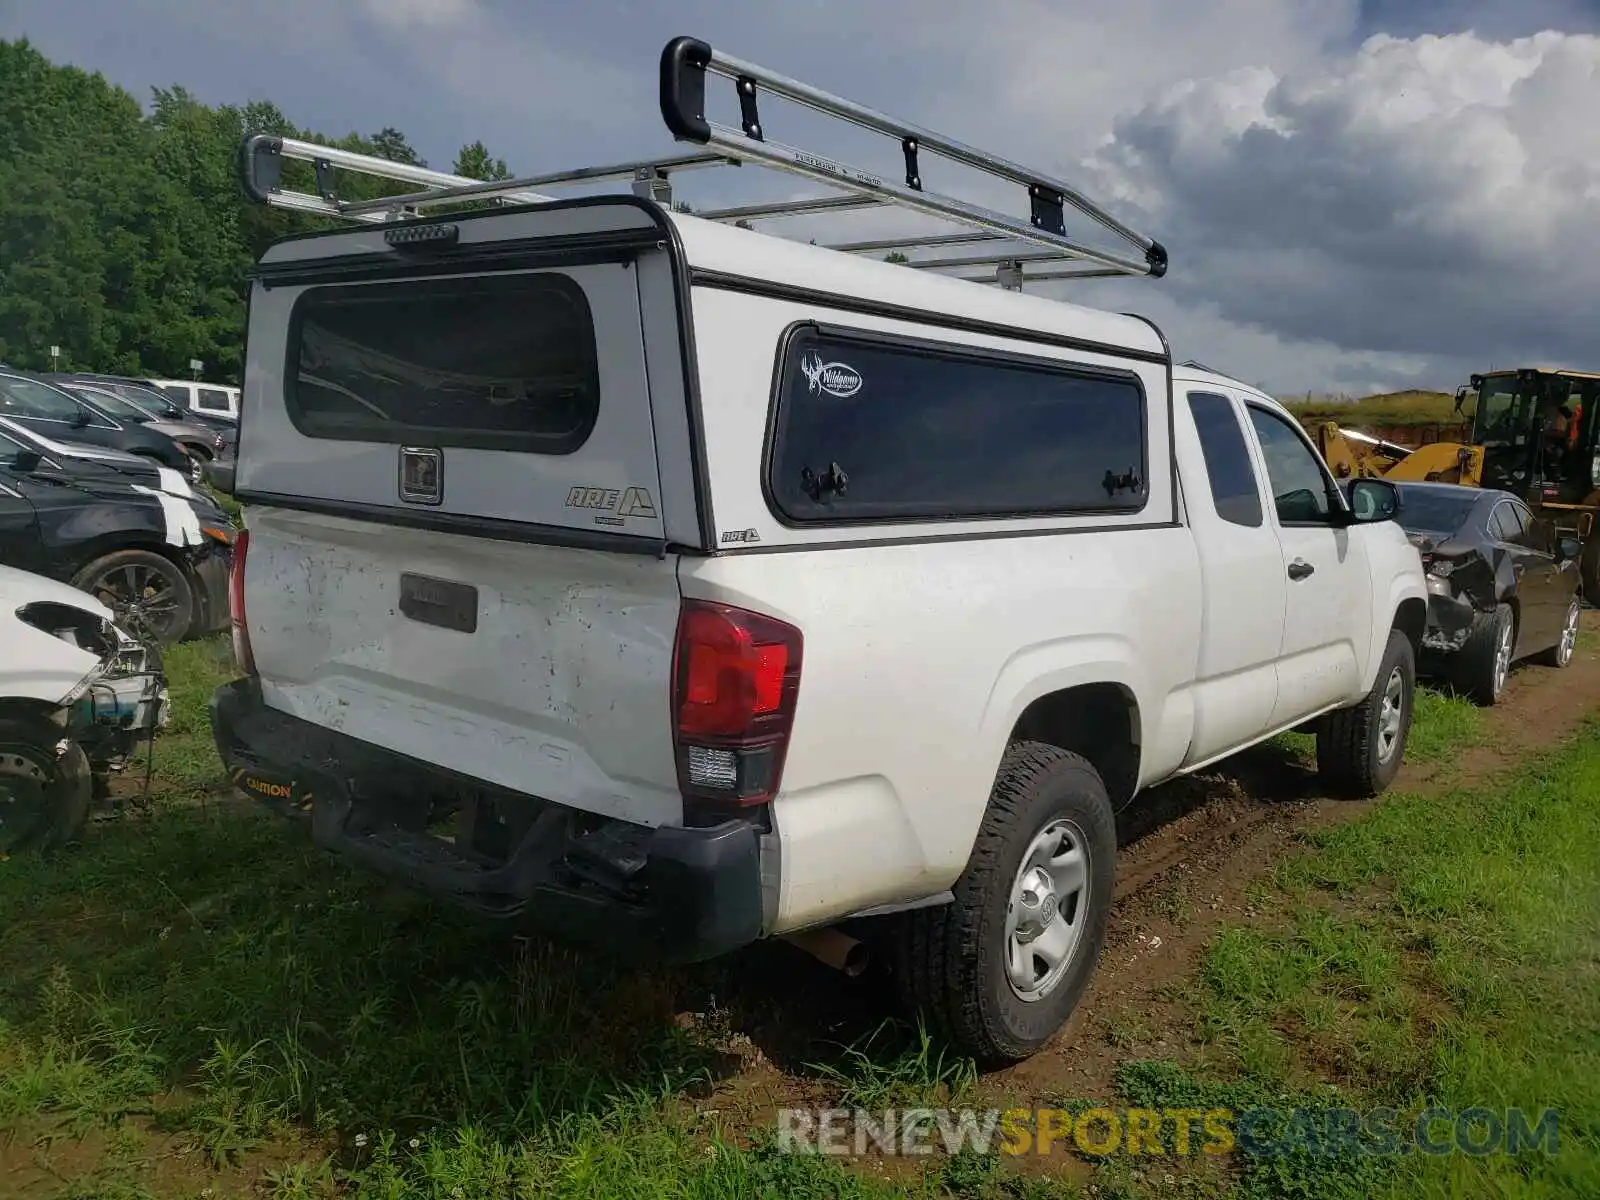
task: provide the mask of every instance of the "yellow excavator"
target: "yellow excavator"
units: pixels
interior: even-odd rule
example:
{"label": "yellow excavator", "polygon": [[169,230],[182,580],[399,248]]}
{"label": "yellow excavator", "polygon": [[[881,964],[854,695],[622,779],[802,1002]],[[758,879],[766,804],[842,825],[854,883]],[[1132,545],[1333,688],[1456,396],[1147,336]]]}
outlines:
{"label": "yellow excavator", "polygon": [[1457,389],[1455,407],[1460,414],[1469,399],[1475,400],[1470,443],[1440,441],[1411,449],[1327,422],[1315,430],[1319,449],[1338,479],[1375,475],[1395,481],[1436,481],[1501,489],[1519,495],[1533,511],[1550,520],[1562,534],[1576,535],[1582,543],[1580,570],[1584,595],[1590,603],[1600,603],[1600,536],[1591,536],[1600,502],[1600,373],[1548,368],[1519,368],[1472,375],[1469,384]]}

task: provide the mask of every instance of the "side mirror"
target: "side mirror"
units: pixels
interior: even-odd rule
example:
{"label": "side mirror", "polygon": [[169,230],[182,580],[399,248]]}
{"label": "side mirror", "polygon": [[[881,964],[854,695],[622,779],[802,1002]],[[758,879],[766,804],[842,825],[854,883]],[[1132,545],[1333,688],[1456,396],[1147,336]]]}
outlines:
{"label": "side mirror", "polygon": [[1557,563],[1563,563],[1577,559],[1581,551],[1581,543],[1579,539],[1569,535],[1557,537],[1555,556]]}
{"label": "side mirror", "polygon": [[1351,483],[1348,492],[1353,524],[1374,523],[1393,520],[1400,510],[1401,503],[1398,488],[1390,481],[1377,478],[1358,478]]}
{"label": "side mirror", "polygon": [[79,429],[86,427],[91,424],[92,418],[87,410],[79,408],[72,423],[72,428]]}
{"label": "side mirror", "polygon": [[220,462],[214,460],[204,464],[202,468],[202,477],[213,489],[223,494],[231,496],[235,487],[236,465],[233,461]]}
{"label": "side mirror", "polygon": [[39,452],[30,448],[24,447],[17,450],[12,460],[15,469],[21,473],[28,474],[38,470],[43,460]]}

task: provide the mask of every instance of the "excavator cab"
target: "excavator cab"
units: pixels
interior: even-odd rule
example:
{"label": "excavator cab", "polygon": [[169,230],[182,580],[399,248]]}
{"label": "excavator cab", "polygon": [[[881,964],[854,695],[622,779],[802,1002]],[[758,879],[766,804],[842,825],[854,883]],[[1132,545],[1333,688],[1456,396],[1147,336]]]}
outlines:
{"label": "excavator cab", "polygon": [[1526,368],[1472,376],[1470,387],[1457,394],[1460,401],[1475,395],[1472,442],[1483,448],[1482,485],[1512,491],[1536,506],[1593,506],[1600,498],[1600,462],[1597,458],[1597,437],[1600,433],[1600,374]]}

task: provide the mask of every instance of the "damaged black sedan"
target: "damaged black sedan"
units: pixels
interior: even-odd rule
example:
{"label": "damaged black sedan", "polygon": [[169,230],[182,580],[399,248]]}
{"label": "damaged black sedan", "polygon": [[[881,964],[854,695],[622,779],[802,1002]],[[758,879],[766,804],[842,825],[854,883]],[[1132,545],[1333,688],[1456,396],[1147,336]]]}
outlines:
{"label": "damaged black sedan", "polygon": [[1430,595],[1427,625],[1423,641],[1422,672],[1446,681],[1481,705],[1494,705],[1503,691],[1513,662],[1529,658],[1554,667],[1566,667],[1573,658],[1581,610],[1577,539],[1560,534],[1550,522],[1535,515],[1521,499],[1509,492],[1437,483],[1409,482],[1397,484],[1402,499],[1398,520],[1421,555]]}

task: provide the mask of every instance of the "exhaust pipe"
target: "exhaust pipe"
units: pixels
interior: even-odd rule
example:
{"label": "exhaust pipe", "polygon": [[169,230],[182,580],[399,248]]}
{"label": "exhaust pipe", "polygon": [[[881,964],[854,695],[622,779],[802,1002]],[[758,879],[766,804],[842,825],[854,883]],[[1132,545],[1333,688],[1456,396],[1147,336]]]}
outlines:
{"label": "exhaust pipe", "polygon": [[785,940],[810,954],[823,963],[852,978],[858,977],[864,973],[870,961],[870,953],[866,944],[834,927],[825,927],[784,935]]}

